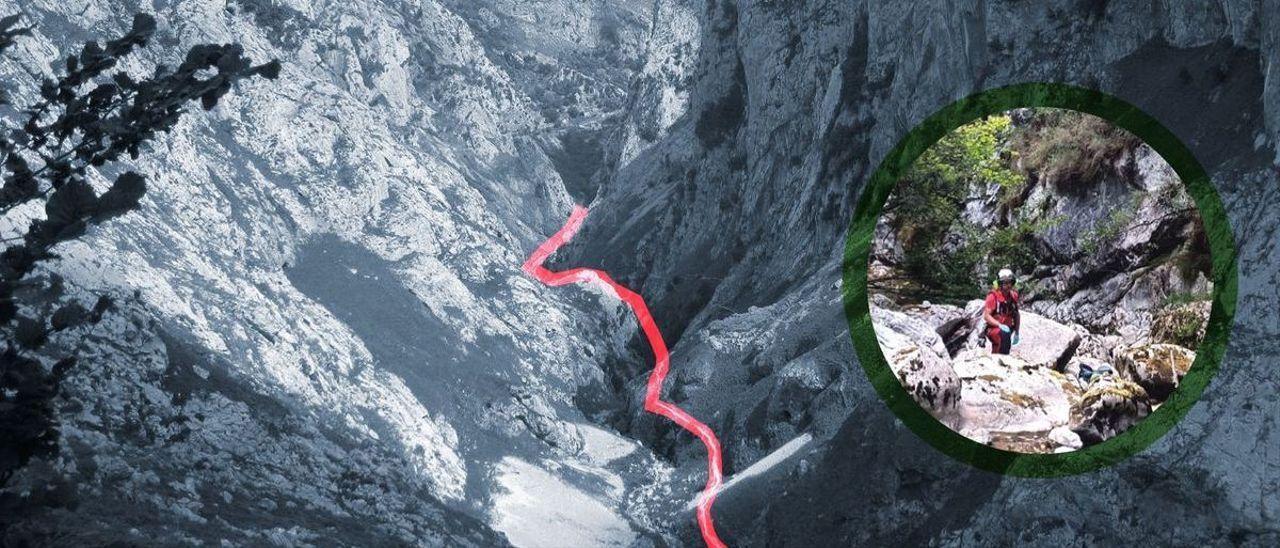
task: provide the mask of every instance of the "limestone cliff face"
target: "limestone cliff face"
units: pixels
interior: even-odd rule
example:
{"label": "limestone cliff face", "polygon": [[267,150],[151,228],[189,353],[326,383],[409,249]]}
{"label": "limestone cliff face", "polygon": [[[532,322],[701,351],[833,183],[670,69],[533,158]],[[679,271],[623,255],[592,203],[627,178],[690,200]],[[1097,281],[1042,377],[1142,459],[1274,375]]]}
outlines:
{"label": "limestone cliff face", "polygon": [[[69,538],[98,543],[174,544],[223,538],[239,543],[490,545],[522,540],[544,523],[519,505],[528,492],[580,502],[585,511],[549,522],[552,529],[599,531],[583,541],[633,539],[644,530],[621,512],[626,494],[663,468],[642,451],[628,458],[639,471],[624,479],[603,468],[602,447],[635,448],[616,434],[593,428],[572,401],[578,387],[602,376],[590,357],[601,355],[600,302],[549,291],[518,270],[527,251],[562,222],[571,202],[557,164],[566,132],[594,135],[600,123],[622,109],[650,27],[648,6],[623,2],[534,8],[520,3],[266,1],[0,2],[0,14],[20,13],[37,29],[0,60],[0,77],[19,106],[35,95],[40,78],[83,41],[118,36],[137,9],[153,12],[161,24],[154,43],[126,66],[134,71],[177,61],[193,43],[237,41],[254,60],[281,59],[284,69],[279,81],[240,86],[208,114],[195,109],[138,160],[151,185],[141,210],[60,249],[63,259],[52,265],[75,294],[113,293],[124,305],[88,337],[55,341],[84,359],[64,388],[60,458],[31,466],[11,482],[15,506],[3,509],[4,540]],[[4,237],[23,220],[5,218]],[[557,461],[575,463],[575,471],[554,470]]]}
{"label": "limestone cliff face", "polygon": [[[664,81],[689,83],[688,112],[615,172],[602,189],[575,260],[605,265],[644,292],[677,341],[672,368],[680,373],[677,401],[710,420],[727,439],[732,465],[748,464],[805,431],[816,436],[772,482],[767,500],[725,493],[720,515],[733,540],[745,544],[797,544],[833,538],[852,543],[881,541],[1006,542],[1085,538],[1131,541],[1152,537],[1184,542],[1229,536],[1261,542],[1274,537],[1275,488],[1256,498],[1258,484],[1274,486],[1280,471],[1269,460],[1276,403],[1255,398],[1252,386],[1276,382],[1273,354],[1275,266],[1267,264],[1279,212],[1271,205],[1280,110],[1265,67],[1275,63],[1278,14],[1273,7],[1249,2],[1220,2],[1196,11],[1164,3],[915,3],[811,2],[788,4],[722,1],[694,4],[702,24],[696,65]],[[1154,115],[1193,149],[1223,196],[1241,253],[1241,307],[1222,373],[1183,424],[1146,452],[1107,471],[1056,480],[1018,480],[977,472],[934,451],[899,426],[867,385],[848,341],[839,305],[839,256],[854,201],[871,168],[911,126],[948,103],[974,91],[1026,81],[1056,81],[1092,87],[1115,94]],[[680,448],[677,461],[693,467],[701,457],[699,448],[639,425],[632,433]],[[1103,525],[1085,517],[1104,507],[1145,505],[1141,519]],[[640,418],[637,383],[630,383],[631,416]],[[1171,495],[1159,504],[1149,504],[1152,488]],[[640,82],[653,87],[661,77],[645,75]]]}
{"label": "limestone cliff face", "polygon": [[[38,28],[0,66],[17,99],[33,95],[32,79],[79,42],[121,30],[136,9],[154,11],[162,29],[146,60],[171,62],[193,43],[240,41],[252,58],[284,61],[281,80],[237,88],[212,113],[190,115],[139,162],[153,182],[141,212],[113,221],[65,250],[57,268],[76,291],[121,294],[126,305],[89,338],[59,342],[87,358],[68,383],[60,458],[31,467],[14,480],[27,497],[23,513],[5,513],[10,538],[161,544],[227,538],[237,543],[556,545],[697,542],[690,512],[670,502],[691,500],[706,471],[701,445],[639,407],[646,362],[624,310],[582,291],[545,289],[518,272],[525,254],[563,221],[572,200],[593,202],[582,241],[557,261],[601,266],[646,296],[674,350],[669,398],[713,426],[726,447],[726,473],[756,468],[717,500],[716,519],[724,537],[736,545],[808,545],[817,541],[950,543],[1204,541],[1275,543],[1277,399],[1257,387],[1276,385],[1278,271],[1272,260],[1280,211],[1274,168],[1280,136],[1280,95],[1265,69],[1279,61],[1280,13],[1271,3],[1228,0],[1193,9],[1174,2],[753,2],[681,0],[525,3],[509,1],[322,2],[307,0],[0,2],[0,12],[23,11]],[[1121,96],[1161,120],[1197,153],[1223,197],[1240,251],[1240,309],[1222,371],[1184,423],[1145,453],[1106,471],[1055,480],[1020,480],[978,472],[932,450],[900,425],[875,395],[857,364],[840,304],[839,257],[853,205],[871,168],[910,127],[954,99],[993,86],[1039,79],[1086,85]],[[1134,509],[1125,519],[1097,519],[1117,508]]]}

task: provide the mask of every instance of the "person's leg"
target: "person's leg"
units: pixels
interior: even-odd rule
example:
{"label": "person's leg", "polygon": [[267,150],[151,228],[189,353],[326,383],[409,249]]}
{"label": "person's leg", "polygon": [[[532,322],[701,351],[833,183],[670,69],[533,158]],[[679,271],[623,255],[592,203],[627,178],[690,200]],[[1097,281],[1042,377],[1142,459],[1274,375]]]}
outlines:
{"label": "person's leg", "polygon": [[990,343],[990,350],[992,354],[996,354],[1007,353],[1007,350],[1003,350],[1003,340],[1006,339],[998,328],[988,328],[986,335]]}
{"label": "person's leg", "polygon": [[1007,336],[1001,332],[999,339],[1000,339],[999,344],[1000,352],[998,353],[1005,354],[1009,354],[1011,350],[1011,336]]}

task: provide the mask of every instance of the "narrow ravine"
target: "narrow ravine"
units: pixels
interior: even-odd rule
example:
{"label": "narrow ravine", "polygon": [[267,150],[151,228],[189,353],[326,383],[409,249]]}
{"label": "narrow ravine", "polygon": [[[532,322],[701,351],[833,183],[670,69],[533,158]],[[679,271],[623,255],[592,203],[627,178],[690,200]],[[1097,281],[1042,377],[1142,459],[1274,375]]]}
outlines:
{"label": "narrow ravine", "polygon": [[599,283],[604,285],[613,295],[631,308],[655,356],[655,364],[647,384],[645,399],[645,410],[668,418],[696,436],[706,447],[708,455],[708,480],[697,504],[697,519],[702,538],[709,547],[726,547],[715,531],[711,510],[716,494],[723,482],[721,445],[714,432],[705,424],[674,404],[660,399],[663,383],[669,371],[669,352],[656,323],[642,297],[637,293],[614,281],[606,272],[585,268],[576,268],[555,272],[546,269],[543,265],[547,258],[571,239],[585,221],[588,211],[585,207],[575,206],[566,224],[533,252],[523,265],[523,270],[548,286],[558,286],[576,283]]}

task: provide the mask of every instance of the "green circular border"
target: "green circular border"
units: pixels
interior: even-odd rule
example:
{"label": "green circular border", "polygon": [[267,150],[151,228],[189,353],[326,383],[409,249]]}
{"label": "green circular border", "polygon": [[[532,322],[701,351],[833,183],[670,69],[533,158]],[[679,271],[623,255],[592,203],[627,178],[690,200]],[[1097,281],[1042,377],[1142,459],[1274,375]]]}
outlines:
{"label": "green circular border", "polygon": [[[906,135],[878,166],[863,191],[848,232],[843,261],[843,303],[854,348],[874,389],[906,426],[937,449],[957,459],[985,470],[1022,477],[1055,477],[1085,472],[1105,467],[1140,452],[1170,430],[1196,402],[1218,370],[1233,321],[1237,297],[1237,270],[1234,238],[1220,199],[1205,171],[1188,148],[1156,120],[1123,100],[1094,90],[1053,83],[1025,83],[983,91],[964,98],[935,113]],[[1162,156],[1181,178],[1200,211],[1210,248],[1214,287],[1211,311],[1204,338],[1193,364],[1179,386],[1156,411],[1120,435],[1082,450],[1056,454],[1033,454],[1004,451],[971,440],[945,426],[915,402],[893,374],[877,342],[869,312],[867,285],[868,261],[874,229],[887,198],[899,178],[924,150],[949,132],[980,117],[1022,107],[1049,107],[1075,110],[1102,117],[1138,136]]]}

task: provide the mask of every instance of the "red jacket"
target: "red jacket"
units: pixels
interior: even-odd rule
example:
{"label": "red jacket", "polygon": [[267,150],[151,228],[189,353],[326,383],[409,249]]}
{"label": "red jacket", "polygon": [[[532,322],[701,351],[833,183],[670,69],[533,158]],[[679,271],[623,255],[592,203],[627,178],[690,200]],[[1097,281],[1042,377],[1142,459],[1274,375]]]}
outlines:
{"label": "red jacket", "polygon": [[1015,328],[1015,320],[1020,302],[1020,298],[1016,290],[1011,289],[1007,297],[998,289],[993,289],[987,296],[985,302],[985,309],[999,322],[1010,327],[1011,329]]}

